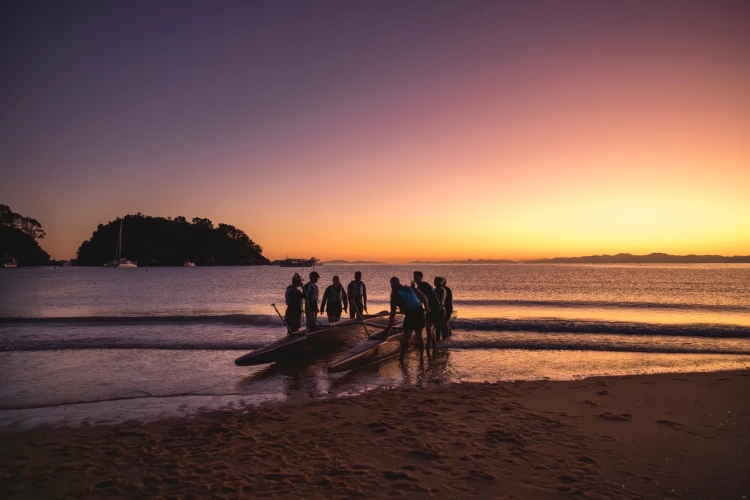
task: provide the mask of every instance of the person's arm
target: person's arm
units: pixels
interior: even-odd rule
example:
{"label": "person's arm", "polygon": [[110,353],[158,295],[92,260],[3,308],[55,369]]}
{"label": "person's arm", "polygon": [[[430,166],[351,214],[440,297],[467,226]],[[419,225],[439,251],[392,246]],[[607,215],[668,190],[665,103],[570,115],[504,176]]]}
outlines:
{"label": "person's arm", "polygon": [[331,287],[329,287],[325,289],[321,303],[320,312],[321,316],[324,313],[326,304],[328,300],[328,296],[330,288]]}
{"label": "person's arm", "polygon": [[346,290],[343,290],[342,288],[343,302],[343,308],[344,312],[348,312],[348,298]]}
{"label": "person's arm", "polygon": [[367,299],[366,286],[364,282],[362,283],[363,299],[363,308],[366,313],[367,311]]}
{"label": "person's arm", "polygon": [[426,313],[430,313],[430,309],[428,304],[428,300],[424,293],[422,292],[417,288],[413,290],[415,292],[422,303],[424,305]]}
{"label": "person's arm", "polygon": [[387,337],[389,337],[392,331],[395,322],[396,312],[396,306],[395,302],[391,299],[390,310],[390,314],[388,323],[385,334],[387,339]]}

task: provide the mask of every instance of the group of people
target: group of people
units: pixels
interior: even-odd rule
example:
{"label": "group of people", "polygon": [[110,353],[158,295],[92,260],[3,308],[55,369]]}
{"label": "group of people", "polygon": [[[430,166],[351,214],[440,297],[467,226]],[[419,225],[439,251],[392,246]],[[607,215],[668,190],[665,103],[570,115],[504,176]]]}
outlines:
{"label": "group of people", "polygon": [[316,271],[312,271],[309,275],[309,282],[304,285],[302,277],[297,273],[294,274],[291,284],[286,288],[285,297],[287,308],[283,319],[291,333],[298,332],[301,327],[303,314],[306,318],[308,325],[316,325],[318,316],[327,311],[328,323],[334,323],[340,321],[342,313],[349,312],[350,318],[355,318],[367,311],[367,296],[366,287],[361,278],[361,272],[357,271],[354,278],[349,284],[345,290],[338,276],[333,276],[332,283],[325,290],[319,307],[318,303],[320,298],[318,283],[321,275]]}
{"label": "group of people", "polygon": [[[399,362],[403,367],[405,354],[408,350],[412,335],[415,334],[421,361],[426,350],[429,357],[431,349],[433,356],[437,353],[437,341],[446,339],[451,333],[449,320],[453,313],[452,290],[447,286],[446,279],[442,277],[434,277],[434,287],[424,281],[422,271],[414,271],[411,287],[402,285],[398,277],[391,277],[390,282],[391,289],[390,308],[390,315],[387,330],[387,334],[391,333],[395,322],[397,310],[405,315],[402,326],[404,334],[401,340],[401,345]],[[426,329],[426,346],[422,334],[422,329]]]}
{"label": "group of people", "polygon": [[[451,335],[449,319],[453,313],[452,292],[443,277],[434,277],[434,287],[425,281],[422,271],[414,271],[411,286],[403,286],[397,277],[391,278],[390,316],[386,335],[393,331],[397,311],[404,315],[403,326],[404,334],[401,341],[400,363],[403,363],[412,335],[416,334],[417,343],[422,360],[426,349],[429,357],[431,349],[434,355],[437,351],[437,342]],[[350,318],[360,317],[367,312],[367,290],[360,271],[355,272],[354,277],[345,290],[338,276],[333,276],[331,285],[326,288],[318,306],[320,297],[318,285],[320,274],[313,270],[309,275],[309,281],[305,284],[299,274],[295,273],[285,293],[287,307],[284,318],[287,327],[292,334],[298,333],[301,327],[303,314],[306,318],[308,325],[315,325],[319,315],[327,313],[328,323],[340,322],[342,312],[348,312]],[[426,329],[426,345],[421,332]]]}

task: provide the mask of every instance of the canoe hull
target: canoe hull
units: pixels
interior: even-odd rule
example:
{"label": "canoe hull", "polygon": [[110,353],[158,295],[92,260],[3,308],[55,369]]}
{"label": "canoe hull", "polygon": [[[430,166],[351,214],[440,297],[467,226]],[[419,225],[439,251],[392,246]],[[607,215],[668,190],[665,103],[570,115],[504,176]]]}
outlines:
{"label": "canoe hull", "polygon": [[377,334],[372,336],[356,346],[349,350],[343,356],[332,363],[328,368],[328,372],[339,372],[348,370],[390,357],[399,352],[401,342],[403,338],[403,331],[394,331],[389,338],[385,339],[385,329]]}
{"label": "canoe hull", "polygon": [[[370,337],[347,351],[344,355],[333,362],[328,368],[328,372],[339,372],[349,370],[369,364],[381,361],[391,357],[399,352],[404,333],[400,328],[396,328],[388,338],[385,337],[385,329]],[[414,345],[416,341],[416,337],[412,336],[410,343]],[[449,321],[455,320],[456,315],[453,315]]]}
{"label": "canoe hull", "polygon": [[[319,325],[316,329],[309,331],[304,335],[289,335],[279,340],[261,348],[253,351],[235,360],[236,366],[249,366],[265,364],[283,361],[294,361],[301,358],[310,353],[332,347],[367,333],[359,320],[345,320],[331,325]],[[374,315],[365,315],[363,318],[367,324],[369,331],[385,328],[388,321],[388,312],[384,312]]]}

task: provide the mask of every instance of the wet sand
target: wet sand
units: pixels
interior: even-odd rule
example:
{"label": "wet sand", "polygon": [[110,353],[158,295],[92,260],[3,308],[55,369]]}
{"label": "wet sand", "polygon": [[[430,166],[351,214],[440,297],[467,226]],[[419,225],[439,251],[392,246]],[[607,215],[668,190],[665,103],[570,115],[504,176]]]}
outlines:
{"label": "wet sand", "polygon": [[409,387],[374,391],[360,396],[308,403],[271,405],[243,410],[211,412],[193,418],[164,420],[146,424],[130,423],[111,427],[39,428],[23,432],[0,434],[0,498],[96,497],[341,498],[473,498],[750,498],[750,371],[730,372],[593,378],[569,382],[548,381],[486,384],[444,384],[424,389]]}

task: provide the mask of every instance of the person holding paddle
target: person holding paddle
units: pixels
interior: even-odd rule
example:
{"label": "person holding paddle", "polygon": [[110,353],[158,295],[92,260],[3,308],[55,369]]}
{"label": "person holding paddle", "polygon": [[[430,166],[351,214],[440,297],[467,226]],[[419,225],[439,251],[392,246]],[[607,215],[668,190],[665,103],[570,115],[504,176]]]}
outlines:
{"label": "person holding paddle", "polygon": [[400,310],[404,315],[403,326],[404,334],[401,341],[399,362],[400,366],[404,366],[404,358],[409,346],[412,333],[416,332],[421,362],[423,361],[425,348],[422,336],[422,331],[425,326],[425,312],[430,313],[427,297],[418,289],[401,285],[398,277],[392,277],[390,281],[391,289],[390,308],[391,306],[389,321],[386,330],[386,336],[390,335],[395,322],[396,310]]}
{"label": "person holding paddle", "polygon": [[303,278],[296,272],[292,279],[292,283],[286,288],[285,295],[285,300],[287,307],[284,318],[290,334],[304,334],[302,333],[296,333],[301,329],[302,318],[305,308],[306,295],[303,289]]}

